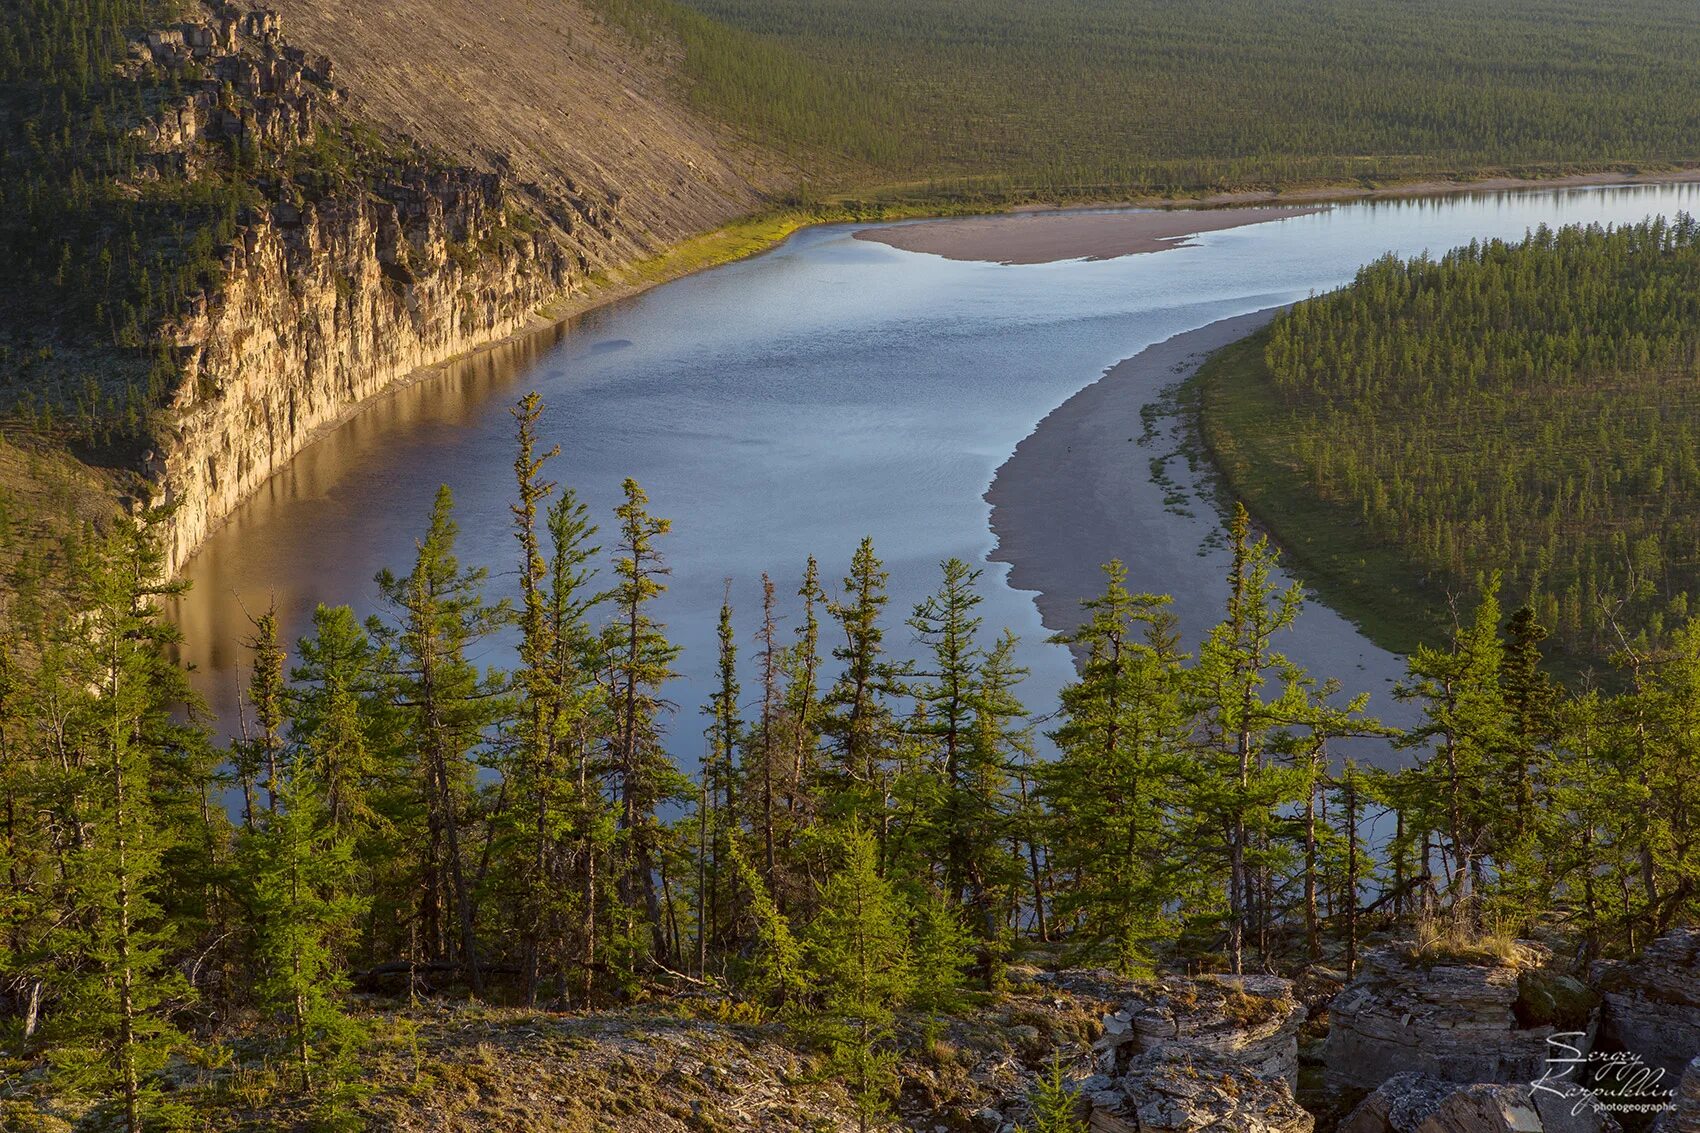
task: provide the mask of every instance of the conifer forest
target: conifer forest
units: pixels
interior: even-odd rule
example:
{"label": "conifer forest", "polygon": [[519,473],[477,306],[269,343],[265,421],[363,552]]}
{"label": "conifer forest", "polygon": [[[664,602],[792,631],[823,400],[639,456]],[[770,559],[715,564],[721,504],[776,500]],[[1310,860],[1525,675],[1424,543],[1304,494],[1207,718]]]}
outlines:
{"label": "conifer forest", "polygon": [[[511,561],[463,562],[451,494],[441,490],[409,562],[380,575],[377,609],[319,608],[309,637],[282,642],[272,613],[254,612],[241,738],[221,749],[196,710],[156,603],[169,588],[143,520],[67,547],[74,587],[19,597],[19,634],[0,662],[0,868],[7,880],[0,973],[7,1017],[52,1055],[40,1087],[80,1091],[132,1128],[149,1127],[227,1083],[213,1070],[166,1093],[161,1073],[189,1047],[248,1019],[274,1068],[323,1121],[351,1111],[366,1023],[352,991],[377,987],[585,1011],[629,1001],[658,979],[713,983],[747,1019],[778,1020],[820,1048],[870,1116],[887,1112],[897,1011],[935,1012],[1000,986],[1007,963],[1031,942],[1061,941],[1071,961],[1135,976],[1176,960],[1237,973],[1337,956],[1349,974],[1369,933],[1439,926],[1505,940],[1559,918],[1593,958],[1627,955],[1700,907],[1700,786],[1694,778],[1700,624],[1673,625],[1660,647],[1621,651],[1619,691],[1568,691],[1546,672],[1539,608],[1502,609],[1496,581],[1474,596],[1446,645],[1416,650],[1398,695],[1421,708],[1420,726],[1395,731],[1368,717],[1355,690],[1284,657],[1282,635],[1303,613],[1301,591],[1271,581],[1276,554],[1238,512],[1219,622],[1202,641],[1179,641],[1162,595],[1132,593],[1115,561],[1069,643],[1083,661],[1058,705],[1024,705],[1010,638],[977,615],[979,572],[956,559],[940,564],[934,595],[907,612],[887,609],[887,572],[870,542],[837,569],[810,561],[802,589],[719,617],[719,686],[698,713],[668,710],[673,647],[650,607],[668,583],[669,528],[633,480],[613,517],[596,517],[549,474],[533,394],[515,406]],[[1332,757],[1331,744],[1376,736],[1413,754],[1408,769],[1385,773]],[[663,728],[700,726],[708,742],[700,768],[675,768],[660,746]],[[517,626],[517,665],[481,667],[481,641]],[[488,570],[518,570],[521,601],[491,602]],[[918,663],[893,660],[899,633],[921,646]],[[1055,741],[1055,759],[1033,758],[1040,727]]]}

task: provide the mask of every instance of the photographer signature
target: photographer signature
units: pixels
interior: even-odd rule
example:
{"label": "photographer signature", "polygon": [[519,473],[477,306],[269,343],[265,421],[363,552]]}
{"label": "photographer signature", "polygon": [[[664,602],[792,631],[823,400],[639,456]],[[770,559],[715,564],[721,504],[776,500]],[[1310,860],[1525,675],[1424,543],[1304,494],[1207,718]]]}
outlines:
{"label": "photographer signature", "polygon": [[[1665,1070],[1649,1066],[1634,1052],[1593,1052],[1578,1044],[1588,1040],[1585,1032],[1558,1032],[1546,1039],[1550,1049],[1544,1074],[1531,1084],[1531,1095],[1550,1094],[1572,1103],[1571,1116],[1578,1116],[1585,1111],[1628,1113],[1654,1113],[1672,1109],[1676,1090],[1664,1085]],[[1578,1080],[1588,1078],[1587,1087]]]}

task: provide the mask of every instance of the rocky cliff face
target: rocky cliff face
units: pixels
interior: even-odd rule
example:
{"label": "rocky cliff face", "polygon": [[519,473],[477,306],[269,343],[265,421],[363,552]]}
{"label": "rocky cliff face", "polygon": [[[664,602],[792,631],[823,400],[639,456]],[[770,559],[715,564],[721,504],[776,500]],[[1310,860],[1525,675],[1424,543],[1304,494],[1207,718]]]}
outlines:
{"label": "rocky cliff face", "polygon": [[[310,52],[291,44],[279,13],[211,0],[180,24],[149,30],[133,39],[128,67],[174,74],[173,94],[134,133],[143,153],[139,178],[179,183],[205,176],[246,177],[255,191],[213,284],[160,332],[182,374],[158,423],[145,469],[159,500],[175,504],[164,538],[169,569],[175,571],[224,517],[323,428],[407,375],[515,333],[537,319],[538,309],[603,273],[752,208],[760,198],[735,161],[713,159],[719,137],[683,111],[673,138],[660,92],[638,105],[633,87],[661,86],[577,24],[533,30],[525,49],[553,54],[576,102],[553,108],[546,127],[574,143],[547,168],[481,142],[508,138],[515,106],[476,101],[453,56],[434,57],[431,42],[413,42],[390,8],[351,14],[347,37],[325,33]],[[428,74],[438,113],[459,113],[457,144],[419,135],[373,94],[372,74]],[[343,70],[322,47],[351,49],[352,73],[367,79],[358,98],[339,86]],[[494,74],[473,85],[485,99],[506,89]],[[469,29],[482,19],[507,26],[502,12],[465,13]],[[653,128],[638,147],[626,131],[645,122]]]}
{"label": "rocky cliff face", "polygon": [[1677,928],[1650,944],[1641,955],[1629,960],[1599,964],[1592,975],[1604,998],[1603,1036],[1609,1049],[1635,1053],[1649,1066],[1662,1072],[1666,1086],[1674,1085],[1692,1059],[1700,1055],[1700,929]]}
{"label": "rocky cliff face", "polygon": [[1546,1068],[1555,1034],[1586,1052],[1592,1043],[1597,1024],[1596,1001],[1586,988],[1539,966],[1549,957],[1541,949],[1529,945],[1518,966],[1460,962],[1428,964],[1414,960],[1405,948],[1387,948],[1370,953],[1356,978],[1331,1002],[1324,1054],[1329,1088],[1342,1093],[1374,1089],[1398,1073],[1415,1072],[1454,1083],[1532,1082]]}
{"label": "rocky cliff face", "polygon": [[[288,170],[300,147],[325,145],[324,128],[343,97],[331,81],[332,63],[286,44],[277,14],[216,3],[182,25],[151,31],[132,45],[134,65],[171,68],[182,76],[183,90],[137,131],[148,153],[143,176],[192,177],[232,153],[282,155],[254,178],[260,197],[223,256],[218,280],[162,331],[181,372],[146,470],[163,502],[175,504],[164,539],[169,568],[175,570],[219,521],[323,427],[406,375],[524,328],[539,306],[572,284],[570,251],[513,206],[502,175],[431,160],[404,145],[394,154],[314,154],[312,173],[297,181]],[[589,210],[578,223],[593,229],[598,218]]]}
{"label": "rocky cliff face", "polygon": [[181,564],[215,524],[306,443],[313,433],[414,370],[435,364],[524,327],[538,306],[569,284],[563,251],[543,238],[500,229],[504,190],[496,177],[460,170],[406,177],[359,198],[334,199],[301,208],[282,205],[247,231],[228,259],[224,286],[175,330],[185,372],[173,406],[176,424],[154,472],[167,499],[177,504],[167,542],[171,567]]}

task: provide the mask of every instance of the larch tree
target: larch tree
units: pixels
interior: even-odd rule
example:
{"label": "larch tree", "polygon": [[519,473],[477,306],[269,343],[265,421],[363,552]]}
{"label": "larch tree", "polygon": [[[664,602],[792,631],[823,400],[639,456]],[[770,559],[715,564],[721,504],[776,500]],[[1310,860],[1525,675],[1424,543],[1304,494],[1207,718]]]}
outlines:
{"label": "larch tree", "polygon": [[1046,832],[1051,864],[1069,883],[1056,897],[1055,917],[1072,928],[1080,947],[1102,953],[1118,969],[1131,972],[1149,971],[1156,946],[1174,934],[1172,903],[1186,892],[1186,878],[1209,877],[1216,855],[1200,854],[1183,871],[1175,861],[1180,764],[1190,728],[1182,701],[1184,676],[1166,598],[1128,592],[1125,566],[1115,560],[1105,567],[1105,593],[1082,604],[1088,616],[1080,628],[1052,639],[1083,653],[1079,680],[1061,690],[1062,724],[1051,734],[1059,749],[1056,762],[1036,769],[1052,822]]}
{"label": "larch tree", "polygon": [[475,757],[504,711],[500,674],[482,674],[471,659],[472,648],[512,619],[506,603],[489,604],[483,595],[485,569],[462,567],[454,552],[458,529],[453,517],[453,495],[445,485],[437,492],[425,538],[418,542],[414,567],[406,577],[380,571],[376,584],[391,618],[381,629],[393,661],[392,694],[411,748],[417,753],[420,796],[426,816],[421,867],[419,917],[426,944],[434,957],[452,958],[476,995],[484,991],[476,927],[475,882],[468,835],[476,820]]}
{"label": "larch tree", "polygon": [[828,602],[828,611],[838,623],[844,640],[831,652],[842,667],[837,679],[825,697],[822,730],[832,741],[834,759],[829,774],[829,807],[835,818],[847,821],[862,820],[884,845],[889,817],[885,808],[890,784],[884,760],[895,726],[887,697],[900,690],[901,668],[886,652],[881,616],[889,600],[886,589],[889,576],[875,552],[871,538],[863,538],[852,558],[850,571],[843,582],[844,598]]}
{"label": "larch tree", "polygon": [[814,916],[804,937],[808,969],[827,1022],[836,1032],[833,1059],[856,1104],[862,1131],[888,1111],[888,1098],[896,1085],[896,1054],[887,1047],[894,1010],[912,995],[914,987],[906,909],[891,883],[880,875],[878,846],[872,835],[853,825],[842,832],[836,853],[841,865],[819,888]]}
{"label": "larch tree", "polygon": [[662,687],[674,675],[672,667],[678,653],[650,612],[656,599],[666,590],[662,580],[670,573],[657,541],[671,529],[670,521],[648,512],[648,498],[634,479],[625,479],[622,504],[616,508],[619,528],[613,600],[616,617],[608,628],[607,652],[617,716],[613,747],[619,798],[619,823],[625,858],[620,875],[620,893],[627,909],[641,914],[648,926],[654,955],[665,957],[669,950],[657,880],[662,834],[656,808],[682,795],[685,786],[661,744]]}
{"label": "larch tree", "polygon": [[61,958],[53,989],[52,1041],[59,1047],[58,1070],[72,1088],[89,1089],[109,1099],[124,1129],[136,1133],[174,1108],[162,1096],[159,1075],[171,1053],[186,1040],[172,1023],[173,1012],[188,1003],[192,990],[168,961],[177,928],[161,906],[166,856],[184,836],[171,823],[166,799],[183,788],[161,790],[174,762],[170,748],[180,728],[171,715],[188,698],[181,674],[167,651],[177,636],[158,609],[158,600],[177,588],[163,581],[163,560],[153,536],[142,523],[127,518],[95,547],[77,603],[83,614],[59,630],[81,642],[80,688],[65,689],[76,748],[66,763],[75,779],[72,841],[64,850],[61,926],[49,946]]}

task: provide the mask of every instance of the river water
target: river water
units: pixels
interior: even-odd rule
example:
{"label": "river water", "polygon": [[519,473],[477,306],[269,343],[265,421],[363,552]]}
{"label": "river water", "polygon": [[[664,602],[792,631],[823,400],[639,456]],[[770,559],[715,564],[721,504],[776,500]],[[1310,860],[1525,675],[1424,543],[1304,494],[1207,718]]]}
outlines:
{"label": "river water", "polygon": [[[1700,185],[1515,192],[1345,204],[1304,216],[1200,235],[1187,247],[1105,261],[1013,266],[953,261],[852,238],[857,225],[806,229],[765,255],[686,278],[589,315],[549,337],[484,353],[380,399],[314,443],[237,511],[184,568],[193,588],[176,609],[200,688],[231,728],[251,613],[274,601],[291,642],[321,602],[374,610],[373,574],[385,565],[405,571],[439,483],[456,492],[463,560],[489,565],[493,595],[515,592],[510,404],[530,388],[548,402],[541,437],[562,449],[548,475],[577,489],[603,523],[607,547],[622,477],[635,476],[674,531],[662,543],[674,573],[657,612],[684,651],[669,697],[679,705],[669,741],[676,758],[693,766],[703,747],[700,709],[712,682],[716,612],[729,581],[752,686],[761,571],[773,575],[789,615],[806,556],[814,553],[834,586],[860,537],[871,534],[892,575],[887,641],[900,654],[914,650],[902,618],[936,584],[939,560],[955,555],[983,568],[985,622],[1021,635],[1025,700],[1042,715],[1073,671],[1067,650],[1048,643],[1032,594],[1009,588],[1007,565],[987,560],[994,547],[984,495],[995,471],[1043,417],[1115,363],[1180,332],[1336,287],[1378,254],[1438,253],[1478,237],[1516,238],[1538,224],[1631,222],[1700,205]],[[1179,594],[1187,607],[1209,608],[1221,583],[1215,571],[1142,568],[1139,546],[1122,548],[1134,588]],[[1319,674],[1350,678],[1368,654],[1396,664],[1343,625],[1339,632],[1307,639],[1293,657]],[[1397,715],[1383,688],[1367,689],[1385,715]],[[482,661],[504,665],[511,656],[497,643]]]}

